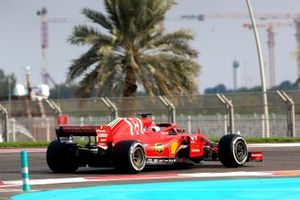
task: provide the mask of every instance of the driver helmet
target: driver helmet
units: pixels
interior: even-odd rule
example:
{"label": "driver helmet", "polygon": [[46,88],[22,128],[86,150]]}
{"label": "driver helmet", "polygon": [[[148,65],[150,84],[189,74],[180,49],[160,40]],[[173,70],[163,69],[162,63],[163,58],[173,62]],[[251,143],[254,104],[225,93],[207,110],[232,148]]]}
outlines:
{"label": "driver helmet", "polygon": [[152,126],[151,128],[153,132],[159,132],[160,131],[160,127],[156,126]]}

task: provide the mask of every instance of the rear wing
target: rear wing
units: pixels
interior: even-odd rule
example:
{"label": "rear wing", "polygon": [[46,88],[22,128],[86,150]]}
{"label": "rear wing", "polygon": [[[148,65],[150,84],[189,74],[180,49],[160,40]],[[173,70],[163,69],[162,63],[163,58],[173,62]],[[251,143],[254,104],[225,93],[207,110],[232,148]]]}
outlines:
{"label": "rear wing", "polygon": [[57,137],[61,137],[76,136],[97,136],[97,130],[100,130],[100,126],[60,126],[60,127],[56,129],[56,131]]}
{"label": "rear wing", "polygon": [[91,141],[91,137],[95,137],[95,142],[97,145],[105,148],[107,145],[110,128],[109,126],[60,126],[60,127],[56,129],[56,131],[57,137],[60,142],[67,143],[74,143],[74,137],[78,136],[81,137],[89,137],[89,141]]}

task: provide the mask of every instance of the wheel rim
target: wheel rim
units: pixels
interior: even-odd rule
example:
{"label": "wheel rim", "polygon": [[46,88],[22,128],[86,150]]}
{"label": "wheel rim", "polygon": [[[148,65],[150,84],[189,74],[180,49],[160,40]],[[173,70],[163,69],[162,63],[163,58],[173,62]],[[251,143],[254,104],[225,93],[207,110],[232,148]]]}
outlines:
{"label": "wheel rim", "polygon": [[142,169],[144,166],[145,159],[144,158],[144,152],[140,147],[136,147],[138,148],[135,148],[133,153],[132,154],[132,160],[134,167],[138,170]]}
{"label": "wheel rim", "polygon": [[235,151],[234,151],[236,159],[238,160],[236,161],[242,162],[244,161],[247,155],[247,149],[246,145],[242,140],[238,140],[235,145]]}

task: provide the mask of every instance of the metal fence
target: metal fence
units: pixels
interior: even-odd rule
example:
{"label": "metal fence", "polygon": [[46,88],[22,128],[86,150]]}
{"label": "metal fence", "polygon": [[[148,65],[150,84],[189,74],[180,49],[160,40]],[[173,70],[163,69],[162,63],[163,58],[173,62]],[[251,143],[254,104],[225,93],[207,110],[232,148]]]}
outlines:
{"label": "metal fence", "polygon": [[[275,91],[267,93],[268,99],[269,116],[268,120],[264,115],[263,106],[263,97],[262,93],[236,93],[212,95],[176,96],[163,96],[153,97],[143,96],[132,98],[121,98],[117,97],[105,98],[65,99],[55,100],[55,106],[60,108],[63,113],[69,115],[69,123],[75,125],[93,125],[106,124],[116,117],[120,117],[148,112],[152,113],[152,117],[155,122],[173,121],[186,130],[193,133],[200,131],[204,134],[211,137],[219,137],[230,132],[238,132],[242,134],[246,137],[265,137],[268,130],[270,137],[300,137],[300,91],[295,91],[283,92]],[[19,114],[27,111],[19,105],[25,106],[24,102],[0,102],[7,111],[9,107],[8,118],[7,131],[8,141],[21,140],[39,140],[48,141],[55,138],[56,116],[59,112],[53,111],[53,107],[44,106],[44,110],[50,110],[44,115],[33,115],[25,117]],[[267,119],[269,123],[269,131],[265,125]],[[39,108],[31,108],[37,113],[39,113]],[[39,105],[37,103],[29,102],[34,107]],[[2,137],[5,125],[2,122]],[[2,119],[4,115],[4,111],[2,111]]]}

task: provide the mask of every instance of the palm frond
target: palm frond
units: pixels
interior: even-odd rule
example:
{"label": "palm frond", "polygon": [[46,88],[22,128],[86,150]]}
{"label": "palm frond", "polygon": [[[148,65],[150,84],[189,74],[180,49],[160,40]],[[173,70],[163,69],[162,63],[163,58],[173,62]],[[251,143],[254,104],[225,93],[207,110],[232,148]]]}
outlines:
{"label": "palm frond", "polygon": [[73,33],[68,39],[69,42],[74,45],[84,45],[88,44],[92,45],[97,42],[99,43],[103,43],[108,44],[112,42],[112,37],[105,34],[101,33],[96,29],[95,28],[84,25],[78,25],[80,26],[75,26],[73,30]]}
{"label": "palm frond", "polygon": [[90,8],[86,8],[82,10],[82,13],[93,22],[98,24],[104,28],[111,33],[112,33],[112,21],[104,15],[101,13],[95,10],[89,9]]}
{"label": "palm frond", "polygon": [[[160,83],[165,82],[165,88],[161,91],[166,95],[169,93],[177,94],[190,93],[197,93],[197,83],[195,74],[199,73],[200,66],[192,60],[187,60],[183,58],[177,56],[164,54],[157,55],[148,57],[144,57],[145,62],[150,63],[152,68],[151,71],[155,77],[156,81]],[[164,79],[160,80],[158,79],[163,77],[158,74],[164,74]],[[168,87],[168,93],[166,91]]]}
{"label": "palm frond", "polygon": [[159,36],[154,38],[151,44],[155,46],[157,46],[168,43],[181,42],[186,42],[190,41],[194,39],[194,35],[193,35],[192,31],[184,29],[182,29],[180,30],[175,32],[162,35]]}
{"label": "palm frond", "polygon": [[117,0],[105,0],[104,3],[107,14],[108,12],[108,17],[111,21],[114,26],[117,26],[118,24],[118,17],[115,11],[116,3],[116,1],[119,1]]}
{"label": "palm frond", "polygon": [[95,90],[95,86],[97,81],[98,73],[98,69],[96,68],[91,72],[86,74],[84,78],[80,81],[80,87],[76,92],[76,96],[83,97],[89,97],[91,93]]}
{"label": "palm frond", "polygon": [[100,60],[97,54],[97,46],[93,46],[90,50],[85,53],[78,58],[79,59],[74,59],[70,67],[69,68],[67,78],[67,82],[71,82],[72,81],[76,78],[80,76],[93,65]]}
{"label": "palm frond", "polygon": [[98,94],[101,95],[105,94],[107,96],[111,96],[108,94],[114,90],[115,90],[115,85],[124,80],[120,77],[120,70],[121,61],[122,57],[120,55],[116,54],[112,54],[102,58],[101,65],[98,66],[99,69],[98,74],[97,86],[98,84]]}

